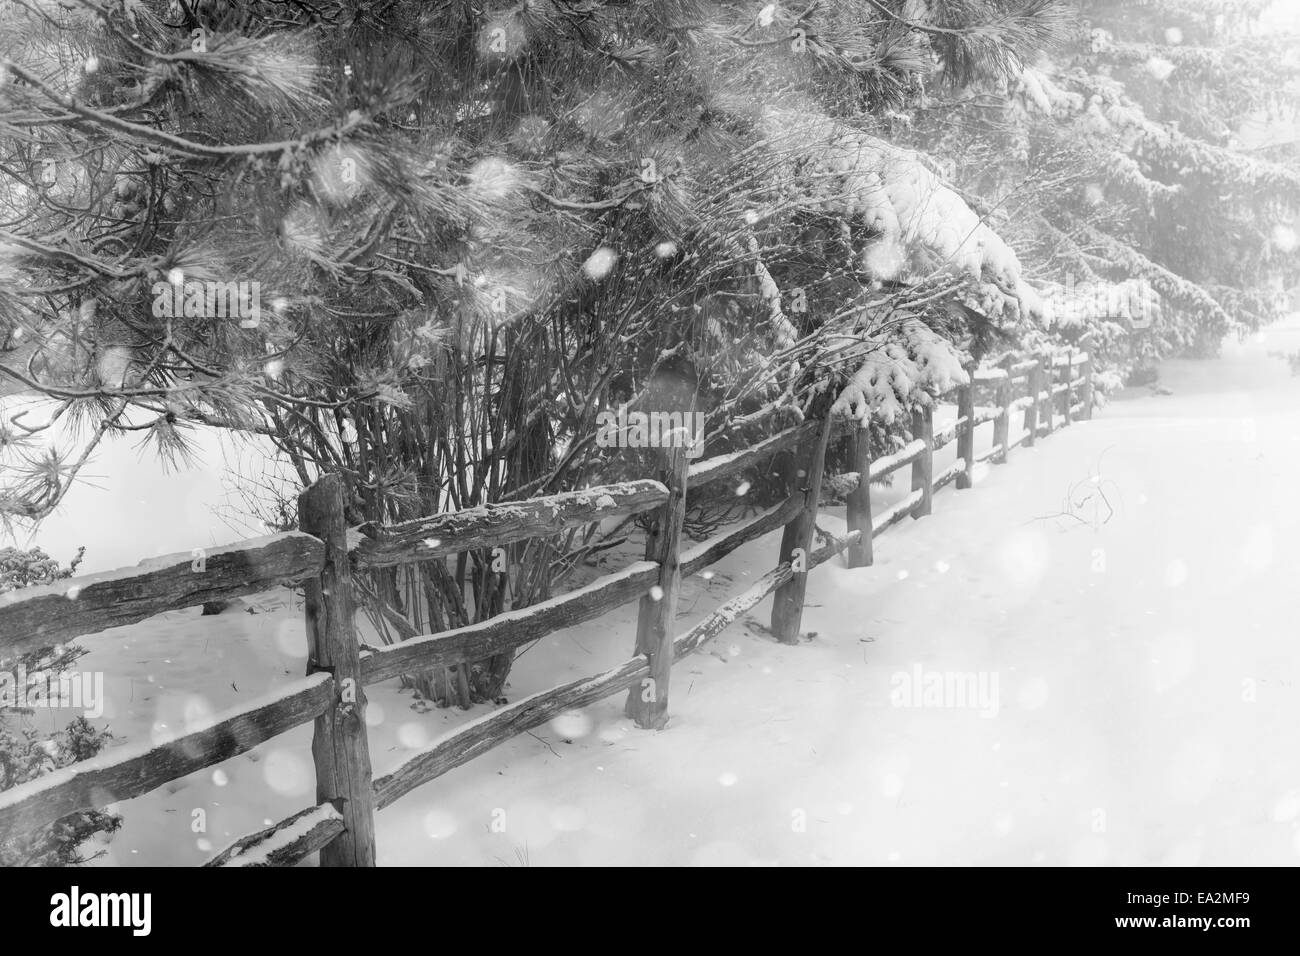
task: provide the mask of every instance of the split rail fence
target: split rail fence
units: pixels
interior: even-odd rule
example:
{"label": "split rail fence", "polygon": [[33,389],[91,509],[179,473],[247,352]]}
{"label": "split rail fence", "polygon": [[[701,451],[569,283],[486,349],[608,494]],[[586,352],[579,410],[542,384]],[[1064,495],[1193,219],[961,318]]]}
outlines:
{"label": "split rail fence", "polygon": [[[285,584],[303,585],[309,656],[307,676],[164,743],[129,743],[0,793],[0,839],[50,823],[70,813],[136,798],[185,775],[214,766],[307,722],[314,722],[315,803],[215,854],[205,866],[291,865],[318,851],[323,866],[373,866],[376,860],[374,814],[419,786],[562,713],[627,690],[627,711],[641,727],[658,728],[666,723],[672,663],[693,652],[773,593],[771,632],[784,643],[797,641],[808,572],[843,551],[851,568],[871,565],[873,539],[903,519],[930,515],[934,493],[951,482],[968,489],[978,461],[1005,462],[1011,449],[1093,414],[1091,362],[1087,355],[1066,352],[979,370],[956,393],[958,419],[936,432],[930,407],[915,409],[911,443],[895,454],[872,461],[865,427],[809,420],[743,450],[690,464],[682,449],[663,449],[655,478],[589,488],[503,505],[488,505],[380,528],[349,529],[337,475],[320,478],[299,499],[299,529],[214,549],[152,559],[135,566],[0,594],[0,660],[176,609],[247,595]],[[653,512],[644,560],[545,602],[450,631],[424,635],[376,649],[360,646],[354,624],[353,572],[439,558],[480,547],[492,547],[643,512]],[[376,779],[372,773],[364,715],[366,686],[402,675],[504,654],[557,630],[591,620],[635,599],[640,601],[634,657],[611,669],[504,705],[461,725]],[[793,452],[793,490],[783,502],[691,548],[682,541],[687,490],[731,477],[782,452]],[[674,633],[680,582],[762,535],[784,528],[777,566],[688,630]],[[858,481],[847,497],[847,535],[812,549],[826,449],[832,438],[848,438]],[[873,515],[870,483],[911,465],[911,493]],[[935,475],[934,452],[955,440],[958,460]],[[993,422],[992,447],[976,457],[975,428]],[[1010,442],[1010,416],[1024,410],[1024,435]]]}

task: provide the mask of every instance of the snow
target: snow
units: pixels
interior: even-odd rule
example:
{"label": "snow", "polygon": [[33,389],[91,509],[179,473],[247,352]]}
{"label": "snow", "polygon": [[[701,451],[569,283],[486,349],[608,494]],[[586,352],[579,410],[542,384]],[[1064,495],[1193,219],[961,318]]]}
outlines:
{"label": "snow", "polygon": [[[463,631],[495,629],[506,623],[522,623],[536,618],[552,609],[556,604],[579,600],[584,596],[596,594],[614,585],[621,580],[634,579],[653,571],[657,566],[655,562],[645,560],[636,562],[580,587],[524,608],[507,611],[488,620],[475,623],[459,629]],[[425,634],[400,644],[403,648],[441,641],[441,634]],[[362,658],[370,657],[382,662],[386,650],[380,649],[373,652],[362,652]]]}
{"label": "snow", "polygon": [[872,461],[869,471],[870,479],[875,480],[888,474],[909,461],[924,451],[925,443],[922,439],[915,439],[898,451],[891,455],[881,457]]}
{"label": "snow", "polygon": [[[84,574],[136,565],[145,557],[191,552],[195,548],[213,549],[270,531],[253,520],[235,518],[232,507],[239,499],[233,492],[235,481],[223,468],[223,462],[232,462],[241,474],[264,476],[273,486],[283,486],[284,469],[268,457],[269,444],[259,440],[234,441],[224,432],[198,428],[186,433],[195,446],[195,459],[168,473],[150,456],[140,455],[138,435],[110,436],[103,441],[87,466],[85,475],[61,506],[34,531],[17,528],[12,536],[0,530],[0,545],[39,546],[66,565],[82,545],[86,546],[85,560],[78,570]],[[0,411],[10,414],[20,408],[29,408],[31,422],[47,420],[54,404],[18,394],[0,398]],[[65,450],[73,438],[64,426],[54,427],[53,446]]]}
{"label": "snow", "polygon": [[318,674],[298,680],[294,685],[285,685],[216,714],[212,713],[204,699],[196,694],[183,703],[181,727],[172,727],[165,723],[155,722],[148,737],[108,748],[94,757],[60,769],[0,793],[0,808],[8,807],[27,800],[36,795],[48,792],[86,773],[106,769],[127,760],[143,756],[155,747],[173,744],[185,735],[202,732],[223,721],[238,719],[278,700],[288,690],[305,691],[328,680],[328,675]]}
{"label": "snow", "polygon": [[[923,500],[924,495],[923,490],[919,489],[911,492],[908,496],[884,509],[878,510],[873,506],[874,513],[872,522],[873,530],[884,527],[891,523],[894,517],[900,513],[909,511]],[[906,577],[906,572],[899,573]]]}
{"label": "snow", "polygon": [[[834,560],[810,575],[801,644],[777,645],[754,622],[766,622],[767,601],[673,669],[668,730],[637,731],[623,715],[621,694],[582,710],[585,719],[537,728],[409,793],[377,815],[380,865],[745,864],[1111,864],[1294,865],[1300,852],[1300,754],[1294,746],[1300,654],[1294,642],[1294,569],[1300,565],[1300,380],[1266,352],[1300,350],[1300,319],[1244,343],[1228,342],[1219,361],[1164,363],[1161,379],[1173,395],[1119,391],[1103,412],[1011,452],[1009,464],[977,466],[973,490],[939,492],[932,517],[904,520],[875,541],[876,566],[850,571]],[[305,666],[301,600],[275,590],[246,599],[255,612],[202,617],[192,608],[86,638],[81,668],[106,672],[106,722],[126,747],[149,741],[154,727],[234,706],[300,679]],[[117,808],[126,821],[97,865],[202,863],[212,850],[298,812],[314,794],[309,725]],[[629,658],[638,606],[633,602],[595,621],[551,635],[519,656],[507,693],[511,701],[600,673]],[[368,733],[376,777],[492,708],[425,710],[391,680],[368,689]],[[749,544],[683,584],[679,634],[776,565],[779,531]],[[998,692],[996,717],[969,706],[893,706],[896,676],[983,675]],[[872,488],[877,518],[910,495],[905,479]],[[607,573],[637,558],[637,541],[590,573]],[[830,508],[818,519],[823,529],[843,534],[842,509]],[[956,460],[951,445],[936,454],[936,475]],[[191,832],[192,812],[205,809],[208,834]],[[989,448],[992,425],[977,431],[977,455]],[[955,408],[940,406],[935,428],[955,418]],[[42,730],[62,714],[41,713]]]}
{"label": "snow", "polygon": [[273,853],[289,846],[309,833],[317,826],[331,819],[342,819],[341,815],[331,804],[323,804],[305,814],[289,826],[271,835],[253,846],[243,850],[235,849],[226,865],[234,867],[249,867],[269,865],[269,860]]}
{"label": "snow", "polygon": [[795,201],[844,216],[857,216],[881,237],[874,248],[866,250],[864,265],[882,264],[885,278],[898,272],[901,253],[925,248],[934,254],[943,270],[985,279],[1014,291],[1021,309],[1036,314],[1039,306],[1035,292],[1022,280],[1020,263],[1014,251],[956,193],[929,169],[917,154],[840,124],[813,109],[768,108],[760,117],[766,140],[771,146],[794,144],[795,149],[773,154],[772,161],[785,167],[776,180],[791,183]]}
{"label": "snow", "polygon": [[968,384],[969,378],[961,363],[961,355],[952,344],[915,319],[906,319],[901,325],[898,337],[874,345],[864,357],[862,364],[842,390],[832,408],[832,415],[853,418],[862,423],[872,416],[886,422],[894,422],[904,418],[913,404],[928,401],[927,390],[943,393],[959,385]]}

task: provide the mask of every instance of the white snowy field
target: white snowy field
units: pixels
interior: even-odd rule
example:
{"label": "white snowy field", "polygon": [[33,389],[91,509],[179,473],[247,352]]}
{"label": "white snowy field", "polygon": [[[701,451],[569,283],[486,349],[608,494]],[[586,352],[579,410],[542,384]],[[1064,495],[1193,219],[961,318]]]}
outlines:
{"label": "white snowy field", "polygon": [[[377,815],[380,865],[759,864],[1294,864],[1300,860],[1300,588],[1300,503],[1300,380],[1267,351],[1300,351],[1299,319],[1241,345],[1230,341],[1218,361],[1165,363],[1162,379],[1173,395],[1124,394],[1096,415],[980,471],[975,489],[940,491],[931,518],[901,523],[877,540],[874,568],[823,566],[810,577],[803,644],[783,647],[746,621],[674,669],[668,730],[642,733],[622,717],[621,695],[525,735],[411,793]],[[84,639],[83,668],[106,673],[106,723],[125,743],[172,731],[302,676],[305,653],[298,600],[280,590],[248,600],[257,612],[201,618],[195,608]],[[126,821],[98,864],[196,864],[231,840],[315,802],[308,726],[119,808]],[[630,656],[635,604],[585,626],[554,634],[522,655],[511,678],[511,700],[604,668]],[[370,689],[370,738],[376,775],[385,772],[448,729],[489,709],[419,711],[392,681]],[[749,545],[687,585],[680,623],[685,628],[776,563],[777,535]],[[979,677],[990,694],[979,706],[898,706],[898,680],[920,674]],[[905,473],[897,488],[875,495],[878,508],[901,495]],[[842,531],[841,511],[829,510],[821,526]],[[166,503],[154,507],[160,528],[172,521]],[[149,553],[152,542],[142,533],[134,556]],[[768,601],[748,621],[767,622]]]}

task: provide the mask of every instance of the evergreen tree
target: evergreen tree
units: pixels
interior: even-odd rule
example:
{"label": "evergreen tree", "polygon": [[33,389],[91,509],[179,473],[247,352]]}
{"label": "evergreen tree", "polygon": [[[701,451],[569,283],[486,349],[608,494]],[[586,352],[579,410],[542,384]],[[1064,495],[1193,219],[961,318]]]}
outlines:
{"label": "evergreen tree", "polygon": [[1033,266],[1033,282],[1055,308],[1046,325],[1053,335],[1088,345],[1096,355],[1120,367],[1170,354],[1212,354],[1226,333],[1250,331],[1278,317],[1297,278],[1295,219],[1300,198],[1300,166],[1294,145],[1260,154],[1243,149],[1237,133],[1243,116],[1261,113],[1271,120],[1293,119],[1297,93],[1295,44],[1284,37],[1260,35],[1255,25],[1267,4],[1189,0],[1131,3],[1087,0],[1069,42],[1028,65],[1006,89],[967,87],[946,107],[922,115],[905,132],[913,142],[936,153],[966,157],[954,173],[963,191],[986,199],[982,209]]}
{"label": "evergreen tree", "polygon": [[[710,455],[829,406],[874,423],[883,448],[904,435],[903,408],[965,380],[967,368],[990,352],[1064,339],[1127,362],[1129,332],[1106,310],[1057,309],[1063,282],[1132,289],[1162,306],[1146,349],[1205,348],[1234,323],[1262,322],[1269,283],[1294,281],[1283,242],[1295,189],[1291,155],[1249,156],[1231,146],[1231,116],[1271,100],[1263,67],[1272,39],[1215,40],[1224,31],[1186,21],[1179,44],[1160,31],[1168,5],[1075,7],[1058,0],[829,0],[806,4],[583,0],[460,3],[258,0],[10,0],[0,13],[0,381],[53,400],[54,416],[10,411],[0,423],[0,515],[35,521],[52,511],[102,438],[136,431],[166,459],[186,455],[190,428],[217,427],[270,441],[303,486],[325,471],[343,474],[352,493],[351,520],[365,530],[424,514],[571,488],[645,469],[596,443],[599,412],[655,402],[655,382],[688,381],[708,415]],[[588,556],[609,544],[596,530],[512,548],[504,575],[485,552],[374,576],[362,583],[368,612],[390,640],[460,625],[545,598]],[[430,696],[464,703],[501,694],[508,659],[422,679]],[[55,422],[73,425],[79,444],[51,450],[45,438]]]}

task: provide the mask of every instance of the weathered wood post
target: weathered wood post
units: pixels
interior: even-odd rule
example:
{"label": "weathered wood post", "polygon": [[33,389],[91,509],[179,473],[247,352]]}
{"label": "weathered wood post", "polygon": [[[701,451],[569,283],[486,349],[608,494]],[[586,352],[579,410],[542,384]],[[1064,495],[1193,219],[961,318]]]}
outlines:
{"label": "weathered wood post", "polygon": [[819,501],[826,451],[833,424],[828,416],[822,420],[816,434],[797,449],[794,496],[803,495],[804,507],[784,528],[778,563],[791,562],[793,574],[791,580],[779,587],[774,593],[770,630],[781,643],[798,643],[808,575],[807,557],[810,553]]}
{"label": "weathered wood post", "polygon": [[1067,353],[1064,379],[1063,404],[1064,426],[1069,426],[1072,422],[1072,401],[1073,391],[1072,387],[1074,351],[1071,347]]}
{"label": "weathered wood post", "polygon": [[646,542],[645,559],[659,563],[658,582],[654,589],[640,599],[635,652],[646,656],[650,675],[629,689],[624,711],[640,728],[659,730],[666,726],[676,616],[681,587],[680,554],[685,515],[690,443],[693,438],[702,440],[703,435],[696,435],[691,420],[694,416],[694,382],[689,392],[663,387],[659,389],[659,401],[681,417],[684,427],[674,440],[658,449],[655,478],[668,488],[669,498],[654,514]]}
{"label": "weathered wood post", "polygon": [[915,519],[931,514],[933,489],[933,411],[931,406],[927,405],[914,409],[912,430],[913,440],[922,440],[925,447],[913,462],[911,480],[912,491],[921,490],[922,498],[911,511],[911,516]]}
{"label": "weathered wood post", "polygon": [[851,440],[852,469],[860,475],[858,487],[847,497],[846,522],[848,531],[862,531],[860,539],[846,550],[847,566],[851,568],[872,566],[873,560],[872,535],[872,517],[870,493],[870,476],[871,458],[868,426],[864,424],[854,430]]}
{"label": "weathered wood post", "polygon": [[974,461],[975,405],[976,384],[975,379],[976,368],[970,365],[967,369],[970,383],[958,389],[958,408],[959,424],[957,432],[957,456],[964,460],[964,465],[956,478],[956,486],[959,490],[972,488],[972,477]]}
{"label": "weathered wood post", "polygon": [[1054,431],[1055,403],[1054,389],[1056,384],[1056,373],[1055,358],[1053,354],[1049,352],[1043,357],[1045,390],[1042,407],[1043,425],[1046,434],[1050,434]]}
{"label": "weathered wood post", "polygon": [[1024,442],[1025,447],[1033,447],[1036,441],[1038,426],[1038,404],[1042,387],[1042,366],[1041,357],[1036,357],[1034,366],[1027,373],[1028,396],[1030,400],[1025,410],[1024,427],[1027,433]]}
{"label": "weathered wood post", "polygon": [[1092,417],[1093,408],[1092,360],[1090,354],[1084,353],[1081,363],[1080,370],[1083,381],[1081,388],[1081,395],[1083,404],[1082,413],[1082,418],[1089,421]]}
{"label": "weathered wood post", "polygon": [[1010,355],[999,362],[999,366],[1004,372],[1004,377],[998,381],[996,392],[999,411],[994,421],[993,443],[999,450],[993,457],[994,462],[1005,463],[1009,455],[1009,433],[1011,392],[1010,369],[1012,363]]}
{"label": "weathered wood post", "polygon": [[326,671],[334,677],[335,705],[315,720],[312,748],[317,784],[317,802],[332,804],[342,816],[347,829],[320,851],[321,867],[375,866],[374,806],[372,792],[372,774],[365,719],[366,696],[362,685],[358,642],[355,629],[353,586],[348,551],[342,480],[338,475],[323,476],[299,496],[299,529],[325,541],[324,565],[319,577],[305,581],[305,612],[308,647],[307,674]]}

